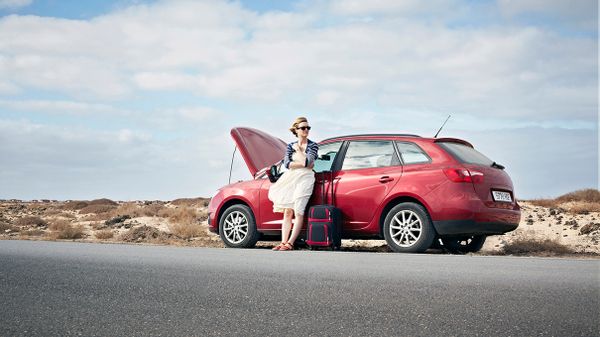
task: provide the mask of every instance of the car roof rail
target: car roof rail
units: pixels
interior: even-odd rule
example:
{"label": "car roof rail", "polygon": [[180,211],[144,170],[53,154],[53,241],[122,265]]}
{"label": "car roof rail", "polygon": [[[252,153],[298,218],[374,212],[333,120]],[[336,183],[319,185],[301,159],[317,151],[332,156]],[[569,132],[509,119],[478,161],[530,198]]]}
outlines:
{"label": "car roof rail", "polygon": [[396,137],[410,137],[421,138],[421,136],[413,134],[393,134],[391,133],[387,134],[381,133],[379,134],[357,134],[347,135],[332,137],[322,140],[321,142],[333,139],[343,138],[352,137],[368,136],[385,137],[391,137],[389,136]]}

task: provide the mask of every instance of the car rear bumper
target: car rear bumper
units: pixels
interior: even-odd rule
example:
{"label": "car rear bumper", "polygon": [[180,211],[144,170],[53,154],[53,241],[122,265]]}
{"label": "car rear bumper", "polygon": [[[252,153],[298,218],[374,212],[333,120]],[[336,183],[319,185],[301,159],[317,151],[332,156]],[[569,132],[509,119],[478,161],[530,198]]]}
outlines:
{"label": "car rear bumper", "polygon": [[433,207],[431,214],[433,224],[435,229],[439,235],[497,235],[512,231],[517,228],[521,218],[521,213],[520,206],[515,202],[510,203],[496,202],[489,200],[483,201],[474,191],[471,185],[447,184],[444,189],[437,191],[435,198],[429,201],[429,205],[435,205],[439,207]]}
{"label": "car rear bumper", "polygon": [[514,230],[518,227],[518,223],[500,222],[478,222],[473,219],[466,219],[462,220],[433,221],[433,224],[436,230],[439,235],[494,235],[503,234]]}

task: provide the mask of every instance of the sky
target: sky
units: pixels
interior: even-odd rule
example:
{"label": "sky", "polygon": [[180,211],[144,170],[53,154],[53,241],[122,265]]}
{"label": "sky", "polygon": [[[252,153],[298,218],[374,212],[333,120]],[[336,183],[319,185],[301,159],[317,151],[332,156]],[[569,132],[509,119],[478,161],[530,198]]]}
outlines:
{"label": "sky", "polygon": [[[105,197],[117,200],[169,200],[182,197],[212,197],[228,180],[234,145],[229,132],[233,126],[255,127],[289,142],[295,139],[287,129],[297,116],[306,116],[313,127],[310,138],[315,141],[338,135],[364,133],[409,133],[432,137],[448,115],[452,116],[439,136],[463,138],[504,167],[513,180],[517,199],[548,198],[583,188],[598,188],[598,3],[592,0],[508,0],[486,1],[462,0],[404,0],[198,1],[0,0],[0,199],[91,199]],[[238,152],[233,161],[232,181],[253,179]]]}

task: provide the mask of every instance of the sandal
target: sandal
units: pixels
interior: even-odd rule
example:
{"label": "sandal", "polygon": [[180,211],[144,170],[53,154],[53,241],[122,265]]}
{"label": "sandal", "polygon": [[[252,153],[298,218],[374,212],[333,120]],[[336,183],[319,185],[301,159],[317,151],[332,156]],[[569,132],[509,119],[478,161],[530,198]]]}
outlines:
{"label": "sandal", "polygon": [[294,250],[294,248],[293,244],[292,244],[288,242],[289,243],[285,243],[279,250],[281,251]]}
{"label": "sandal", "polygon": [[280,249],[286,244],[282,242],[276,246],[271,249],[274,251],[282,250]]}

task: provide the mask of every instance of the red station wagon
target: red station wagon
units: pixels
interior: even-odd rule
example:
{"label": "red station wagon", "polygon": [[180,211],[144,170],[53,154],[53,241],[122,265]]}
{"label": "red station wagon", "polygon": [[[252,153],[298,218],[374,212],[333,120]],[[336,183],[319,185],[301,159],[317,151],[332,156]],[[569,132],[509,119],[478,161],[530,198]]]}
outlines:
{"label": "red station wagon", "polygon": [[[356,239],[385,239],[391,249],[398,252],[422,252],[431,247],[442,246],[455,253],[476,252],[483,246],[486,236],[502,234],[516,229],[520,220],[520,208],[514,197],[512,181],[502,166],[475,150],[469,142],[453,138],[427,138],[404,134],[362,134],[334,137],[319,142],[319,157],[315,162],[315,188],[307,206],[331,202],[331,195],[322,201],[322,187],[331,192],[330,184],[333,183],[335,205],[341,209],[343,217],[342,237]],[[282,162],[286,147],[285,142],[262,131],[250,128],[236,127],[231,130],[231,134],[254,179],[230,184],[219,189],[209,204],[209,229],[219,235],[228,247],[253,247],[258,240],[280,239],[282,213],[273,213],[273,203],[267,198],[271,183],[266,174],[271,165]]]}

